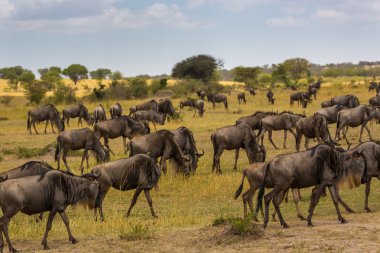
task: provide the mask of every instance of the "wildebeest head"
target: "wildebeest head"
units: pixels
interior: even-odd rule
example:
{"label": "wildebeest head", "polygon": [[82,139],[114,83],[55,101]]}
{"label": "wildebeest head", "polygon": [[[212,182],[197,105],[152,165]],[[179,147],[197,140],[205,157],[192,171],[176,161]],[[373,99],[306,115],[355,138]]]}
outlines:
{"label": "wildebeest head", "polygon": [[182,166],[181,165],[182,169],[182,170],[185,175],[189,175],[191,173],[192,169],[192,159],[190,155],[184,154],[182,157],[183,161]]}
{"label": "wildebeest head", "polygon": [[55,120],[55,122],[54,122],[59,131],[59,132],[63,132],[65,129],[65,125],[63,119],[58,115],[60,114],[58,114]]}
{"label": "wildebeest head", "polygon": [[266,151],[264,146],[258,144],[256,137],[256,135],[254,132],[250,132],[252,133],[251,136],[250,145],[249,143],[250,150],[247,150],[250,158],[249,159],[250,161],[255,162],[264,162],[266,158]]}
{"label": "wildebeest head", "polygon": [[84,191],[85,197],[76,204],[80,205],[83,205],[89,208],[89,209],[93,209],[95,207],[99,192],[100,185],[98,181],[96,179],[100,176],[92,175],[92,178],[86,177],[82,177],[77,185],[77,191],[79,192]]}
{"label": "wildebeest head", "polygon": [[97,163],[102,163],[111,161],[110,160],[110,151],[109,147],[101,145],[100,141],[96,138],[95,152],[95,156],[97,161]]}
{"label": "wildebeest head", "polygon": [[350,188],[357,187],[361,184],[366,168],[366,161],[363,152],[353,151],[355,152],[348,151],[344,151],[346,152],[341,152],[343,153],[342,162],[342,171],[341,178],[339,181],[339,185],[342,186],[347,186]]}

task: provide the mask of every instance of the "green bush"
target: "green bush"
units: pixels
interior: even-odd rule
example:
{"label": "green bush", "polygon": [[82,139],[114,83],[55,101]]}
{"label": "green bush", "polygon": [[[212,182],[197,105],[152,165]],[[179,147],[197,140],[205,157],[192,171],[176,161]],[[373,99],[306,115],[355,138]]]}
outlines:
{"label": "green bush", "polygon": [[33,81],[29,83],[24,83],[23,86],[25,91],[24,92],[26,97],[29,101],[30,103],[34,103],[39,104],[44,97],[47,90],[46,89],[43,82],[39,81]]}
{"label": "green bush", "polygon": [[151,86],[150,84],[150,88],[153,94],[156,94],[159,90],[166,89],[167,85],[167,79],[156,79],[158,80],[153,80]]}
{"label": "green bush", "polygon": [[56,88],[53,95],[53,101],[58,104],[63,103],[69,104],[75,102],[77,99],[75,95],[77,88],[73,88],[69,86],[64,85],[62,82],[59,82],[56,86]]}
{"label": "green bush", "polygon": [[149,90],[147,83],[145,79],[137,78],[133,78],[129,80],[129,86],[131,93],[134,98],[145,98],[148,96]]}
{"label": "green bush", "polygon": [[263,234],[263,229],[253,222],[253,217],[252,215],[248,215],[248,216],[244,218],[236,217],[228,217],[230,218],[220,217],[214,219],[212,224],[213,226],[228,225],[230,228],[230,232],[235,235],[251,235],[257,238],[261,237]]}
{"label": "green bush", "polygon": [[13,97],[9,96],[3,96],[2,98],[1,96],[0,103],[7,107],[10,106],[11,100],[12,102]]}

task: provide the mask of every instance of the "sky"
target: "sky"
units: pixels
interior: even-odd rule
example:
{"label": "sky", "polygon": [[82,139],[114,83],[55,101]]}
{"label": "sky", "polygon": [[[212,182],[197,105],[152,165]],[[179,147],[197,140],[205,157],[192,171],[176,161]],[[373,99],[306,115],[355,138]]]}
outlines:
{"label": "sky", "polygon": [[380,60],[380,0],[184,0],[180,1],[130,0],[0,0],[0,68],[20,65],[35,72],[40,68],[55,66],[64,68],[74,63],[85,65],[90,71],[99,68],[108,68],[114,71],[121,71],[125,76],[170,74],[174,64],[193,55],[207,54],[224,61],[224,68],[231,69],[237,66],[249,67],[282,62],[287,58],[301,57],[318,64]]}

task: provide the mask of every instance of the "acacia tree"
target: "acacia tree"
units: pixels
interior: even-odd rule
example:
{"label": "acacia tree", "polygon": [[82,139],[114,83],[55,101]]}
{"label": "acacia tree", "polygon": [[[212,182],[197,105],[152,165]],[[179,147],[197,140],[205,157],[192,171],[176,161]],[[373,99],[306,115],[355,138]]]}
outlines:
{"label": "acacia tree", "polygon": [[196,55],[198,56],[193,56],[176,63],[172,70],[172,75],[174,78],[187,79],[194,79],[199,80],[206,83],[212,80],[216,76],[216,71],[223,67],[223,61],[219,59],[214,58],[213,56],[207,55]]}
{"label": "acacia tree", "polygon": [[92,79],[95,79],[101,82],[104,79],[110,78],[112,75],[112,71],[108,69],[102,68],[98,68],[97,70],[89,72]]}
{"label": "acacia tree", "polygon": [[307,76],[309,72],[309,68],[310,64],[307,59],[299,58],[293,58],[291,59],[285,60],[283,64],[287,73],[288,77],[295,83],[293,84],[297,84],[299,80],[303,77]]}
{"label": "acacia tree", "polygon": [[62,71],[61,68],[57,67],[49,67],[51,68],[46,68],[38,69],[39,74],[41,79],[48,90],[52,90],[52,89],[56,88],[56,86],[60,84],[62,79],[61,75]]}
{"label": "acacia tree", "polygon": [[258,67],[246,67],[238,66],[240,67],[236,67],[232,70],[234,75],[234,80],[238,82],[244,82],[247,87],[250,87],[257,86],[258,80],[258,76],[261,71],[262,70]]}
{"label": "acacia tree", "polygon": [[69,77],[74,83],[76,85],[78,81],[84,79],[88,78],[88,71],[86,67],[82,65],[78,64],[73,64],[63,70],[62,74]]}
{"label": "acacia tree", "polygon": [[290,81],[287,75],[286,69],[284,64],[282,63],[278,64],[273,64],[272,66],[273,70],[271,76],[272,74],[272,79],[274,82],[278,81],[282,82],[287,86],[291,85],[290,84]]}
{"label": "acacia tree", "polygon": [[18,89],[18,84],[23,81],[29,81],[31,77],[34,81],[34,74],[29,70],[25,69],[20,66],[15,66],[13,67],[8,67],[0,69],[0,78],[6,79],[8,80],[8,84],[10,88],[17,91]]}

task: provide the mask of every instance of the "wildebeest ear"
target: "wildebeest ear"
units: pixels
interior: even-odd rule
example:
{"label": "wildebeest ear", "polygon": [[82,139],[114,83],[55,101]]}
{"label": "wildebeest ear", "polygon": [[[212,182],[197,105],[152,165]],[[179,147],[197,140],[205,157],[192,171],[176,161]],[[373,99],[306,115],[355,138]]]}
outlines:
{"label": "wildebeest ear", "polygon": [[0,183],[6,181],[8,179],[8,175],[6,174],[2,175],[0,177]]}

